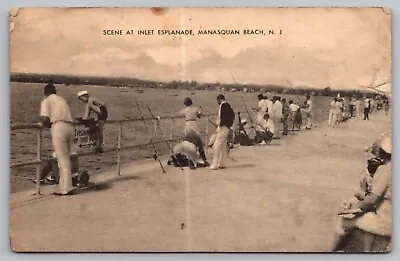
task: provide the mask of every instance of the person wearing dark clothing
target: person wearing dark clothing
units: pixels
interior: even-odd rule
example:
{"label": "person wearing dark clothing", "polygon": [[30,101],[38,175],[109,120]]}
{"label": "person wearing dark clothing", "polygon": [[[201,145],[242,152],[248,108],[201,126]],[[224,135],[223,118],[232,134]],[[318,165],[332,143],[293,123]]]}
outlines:
{"label": "person wearing dark clothing", "polygon": [[288,124],[290,112],[290,109],[288,104],[286,100],[287,99],[282,99],[282,114],[283,130],[282,135],[288,135]]}
{"label": "person wearing dark clothing", "polygon": [[217,122],[217,133],[216,138],[214,144],[214,156],[212,164],[209,169],[216,170],[220,168],[225,168],[226,160],[228,151],[227,144],[228,137],[230,129],[232,126],[235,119],[235,114],[229,103],[225,102],[225,95],[217,95],[217,101],[220,106],[219,107]]}
{"label": "person wearing dark clothing", "polygon": [[363,120],[369,120],[369,115],[371,107],[371,104],[370,99],[366,98],[368,99],[365,99],[364,104],[364,116]]}

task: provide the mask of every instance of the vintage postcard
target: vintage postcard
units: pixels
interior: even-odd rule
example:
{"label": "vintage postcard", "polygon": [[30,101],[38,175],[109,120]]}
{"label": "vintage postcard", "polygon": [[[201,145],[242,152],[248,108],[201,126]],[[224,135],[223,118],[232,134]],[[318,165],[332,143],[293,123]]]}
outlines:
{"label": "vintage postcard", "polygon": [[15,8],[10,11],[10,233],[12,250],[18,252],[389,252],[392,248],[392,178],[391,11],[385,8],[153,8]]}

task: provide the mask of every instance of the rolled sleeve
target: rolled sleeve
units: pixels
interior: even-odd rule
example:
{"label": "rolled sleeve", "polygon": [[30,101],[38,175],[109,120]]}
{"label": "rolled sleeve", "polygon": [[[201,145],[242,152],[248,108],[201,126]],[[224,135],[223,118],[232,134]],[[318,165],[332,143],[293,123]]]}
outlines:
{"label": "rolled sleeve", "polygon": [[41,104],[40,111],[40,116],[43,116],[51,118],[50,117],[50,110],[48,105],[47,100],[43,100]]}

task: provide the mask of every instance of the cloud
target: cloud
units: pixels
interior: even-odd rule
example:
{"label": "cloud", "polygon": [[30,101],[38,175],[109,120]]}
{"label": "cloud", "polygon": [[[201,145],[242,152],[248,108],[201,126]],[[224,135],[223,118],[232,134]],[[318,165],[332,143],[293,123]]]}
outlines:
{"label": "cloud", "polygon": [[[319,87],[357,88],[370,82],[373,74],[379,68],[383,78],[390,78],[391,68],[391,47],[390,16],[379,8],[188,8],[184,9],[169,8],[160,14],[153,13],[147,8],[22,8],[14,19],[15,27],[10,36],[10,71],[18,72],[55,73],[80,75],[125,76],[166,81],[192,79],[201,82],[232,82],[232,74],[237,82],[268,84],[286,84],[288,79],[295,85],[306,85]],[[102,33],[104,29],[156,29],[191,29],[196,32],[200,29],[260,29],[267,33],[263,36],[246,35],[204,36],[195,35],[186,37],[125,35],[121,36],[106,36]],[[268,30],[283,31],[282,35],[268,35]]]}

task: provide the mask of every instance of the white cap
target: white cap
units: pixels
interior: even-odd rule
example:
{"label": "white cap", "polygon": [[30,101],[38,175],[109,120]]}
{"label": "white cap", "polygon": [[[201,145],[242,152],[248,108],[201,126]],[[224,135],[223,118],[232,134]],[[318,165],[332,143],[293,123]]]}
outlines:
{"label": "white cap", "polygon": [[380,144],[381,149],[390,154],[392,153],[392,136],[390,135],[386,135],[388,136],[384,137]]}
{"label": "white cap", "polygon": [[241,122],[243,124],[247,123],[247,119],[242,119]]}
{"label": "white cap", "polygon": [[79,91],[77,95],[79,97],[83,96],[84,95],[88,95],[88,91],[84,90],[80,91]]}

